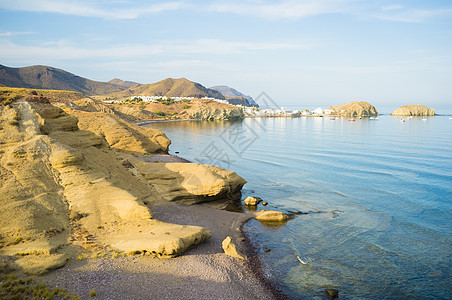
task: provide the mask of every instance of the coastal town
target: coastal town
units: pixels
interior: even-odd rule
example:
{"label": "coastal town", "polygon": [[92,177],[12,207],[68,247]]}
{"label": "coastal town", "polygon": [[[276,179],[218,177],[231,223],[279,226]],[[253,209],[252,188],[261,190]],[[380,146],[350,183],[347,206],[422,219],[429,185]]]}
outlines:
{"label": "coastal town", "polygon": [[242,108],[243,111],[246,117],[296,117],[305,116],[318,117],[326,115],[332,115],[335,111],[331,109],[326,109],[319,107],[311,111],[307,109],[288,109],[284,107],[274,108],[261,108],[255,104],[251,106],[246,106],[239,104],[232,104],[227,100],[219,99],[211,97],[204,97],[200,98],[192,97],[178,97],[156,96],[149,96],[140,95],[136,96],[132,96],[128,99],[124,100],[104,100],[103,102],[107,104],[128,103],[146,102],[151,103],[166,103],[189,102],[195,99],[201,99],[207,101],[214,101],[220,103],[227,104]]}

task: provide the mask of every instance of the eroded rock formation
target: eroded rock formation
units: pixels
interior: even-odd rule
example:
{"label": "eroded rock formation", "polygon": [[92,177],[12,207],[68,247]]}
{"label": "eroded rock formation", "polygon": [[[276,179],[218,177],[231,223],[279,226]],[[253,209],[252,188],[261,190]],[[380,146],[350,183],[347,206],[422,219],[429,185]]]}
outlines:
{"label": "eroded rock formation", "polygon": [[[195,164],[169,164],[147,163],[130,154],[136,152],[166,152],[170,142],[161,131],[134,127],[113,116],[104,113],[67,110],[70,114],[48,103],[20,101],[0,108],[0,255],[13,266],[27,272],[37,274],[62,265],[66,262],[68,252],[80,247],[109,251],[130,252],[138,251],[165,257],[176,256],[210,237],[210,231],[201,227],[176,225],[154,220],[147,205],[152,205],[187,197],[203,201],[236,198],[245,181],[234,173],[214,167]],[[168,193],[161,193],[165,186],[159,176],[164,176],[170,183]]]}
{"label": "eroded rock formation", "polygon": [[353,101],[355,102],[347,103],[343,104],[329,107],[329,109],[335,111],[331,114],[347,117],[364,117],[377,116],[378,113],[375,107],[368,103],[363,101]]}
{"label": "eroded rock formation", "polygon": [[434,109],[429,108],[423,105],[416,104],[412,104],[410,105],[406,105],[399,108],[395,110],[391,113],[391,115],[398,116],[432,116],[436,115]]}

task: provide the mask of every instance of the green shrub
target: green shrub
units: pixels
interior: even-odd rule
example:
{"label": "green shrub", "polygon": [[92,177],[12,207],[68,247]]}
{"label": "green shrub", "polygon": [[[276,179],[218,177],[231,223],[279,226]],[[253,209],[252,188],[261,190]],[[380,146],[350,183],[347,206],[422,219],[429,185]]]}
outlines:
{"label": "green shrub", "polygon": [[159,116],[164,116],[167,114],[165,112],[161,111],[155,111],[154,113]]}
{"label": "green shrub", "polygon": [[97,295],[97,291],[95,289],[91,289],[93,290],[90,290],[90,297],[96,297]]}

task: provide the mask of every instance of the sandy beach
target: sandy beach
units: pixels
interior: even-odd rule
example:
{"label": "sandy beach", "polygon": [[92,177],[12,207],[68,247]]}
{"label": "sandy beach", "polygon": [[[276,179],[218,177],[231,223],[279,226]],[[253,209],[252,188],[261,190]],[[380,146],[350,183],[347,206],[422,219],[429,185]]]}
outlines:
{"label": "sandy beach", "polygon": [[[53,287],[62,287],[77,294],[83,299],[90,299],[89,292],[94,288],[97,292],[97,299],[282,299],[286,297],[260,278],[252,250],[246,246],[241,229],[242,224],[251,216],[247,214],[219,210],[200,205],[189,206],[178,204],[169,204],[151,208],[155,219],[178,224],[202,226],[212,231],[212,238],[176,258],[162,259],[147,255],[142,255],[113,258],[103,258],[78,260],[74,257],[63,267],[38,278]],[[222,248],[221,243],[226,236],[231,236],[240,250],[251,259],[247,261],[225,255]]]}

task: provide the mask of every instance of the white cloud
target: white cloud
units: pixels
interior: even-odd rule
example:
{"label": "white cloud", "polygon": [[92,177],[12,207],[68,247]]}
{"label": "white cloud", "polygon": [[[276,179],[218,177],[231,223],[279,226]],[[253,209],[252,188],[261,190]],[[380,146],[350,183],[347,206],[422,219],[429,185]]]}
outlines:
{"label": "white cloud", "polygon": [[101,2],[81,1],[59,0],[58,1],[48,0],[0,0],[0,8],[9,10],[22,11],[40,12],[55,13],[88,17],[97,17],[109,19],[133,19],[145,14],[152,13],[156,13],[160,12],[180,9],[184,7],[184,2],[168,2],[148,4],[138,7],[132,3],[125,3],[129,5],[118,7],[119,2],[101,5]]}
{"label": "white cloud", "polygon": [[256,1],[228,2],[216,1],[199,4],[192,1],[153,2],[149,4],[145,1],[138,3],[140,1],[93,1],[81,0],[77,1],[65,0],[0,0],[0,8],[9,10],[22,11],[54,13],[88,17],[97,17],[109,19],[134,19],[150,13],[157,13],[165,11],[188,9],[196,11],[202,11],[248,15],[272,19],[297,19],[310,16],[333,13],[344,12],[346,8],[344,4],[357,0],[284,0],[276,3],[272,2]]}
{"label": "white cloud", "polygon": [[403,8],[403,6],[398,4],[392,4],[394,5],[389,5],[381,7],[381,10],[384,11],[389,11],[398,10]]}
{"label": "white cloud", "polygon": [[30,34],[34,34],[34,32],[0,32],[0,37],[3,36],[3,37],[10,36],[25,35]]}
{"label": "white cloud", "polygon": [[393,21],[409,23],[423,23],[429,21],[433,19],[442,18],[448,18],[452,17],[452,8],[442,8],[440,9],[406,9],[388,10],[382,13],[374,15],[379,19]]}
{"label": "white cloud", "polygon": [[219,55],[224,55],[248,53],[254,53],[262,51],[289,50],[302,50],[314,47],[312,44],[267,42],[263,43],[241,42],[233,42],[211,39],[202,39],[188,42],[182,41],[171,41],[148,45],[142,44],[134,44],[110,46],[106,46],[102,48],[83,48],[74,46],[65,40],[45,44],[44,46],[34,46],[14,44],[10,42],[0,41],[0,60],[26,60],[32,58],[36,61],[44,59],[58,59],[62,60],[75,59],[104,58],[150,57],[161,54],[166,55],[208,54]]}
{"label": "white cloud", "polygon": [[343,4],[351,1],[343,0],[301,1],[295,1],[284,1],[277,3],[265,3],[261,1],[230,3],[225,4],[221,3],[213,4],[207,7],[208,10],[222,13],[232,13],[244,15],[249,15],[271,19],[296,19],[323,14],[338,13],[347,11],[345,5]]}

